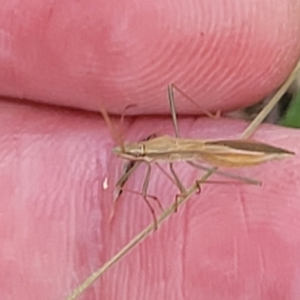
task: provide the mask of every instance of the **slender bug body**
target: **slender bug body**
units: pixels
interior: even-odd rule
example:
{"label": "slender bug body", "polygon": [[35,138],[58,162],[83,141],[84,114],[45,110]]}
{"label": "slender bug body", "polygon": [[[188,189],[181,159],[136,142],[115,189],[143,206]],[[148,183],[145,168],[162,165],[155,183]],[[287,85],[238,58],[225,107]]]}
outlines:
{"label": "slender bug body", "polygon": [[176,138],[167,135],[154,138],[149,140],[136,143],[128,143],[124,145],[124,149],[117,147],[113,150],[117,155],[125,159],[136,161],[144,161],[149,163],[153,162],[166,161],[172,162],[181,161],[188,161],[207,162],[215,166],[222,167],[244,167],[257,165],[270,160],[281,159],[294,155],[294,153],[290,151],[263,143],[254,141],[240,140],[208,140]]}

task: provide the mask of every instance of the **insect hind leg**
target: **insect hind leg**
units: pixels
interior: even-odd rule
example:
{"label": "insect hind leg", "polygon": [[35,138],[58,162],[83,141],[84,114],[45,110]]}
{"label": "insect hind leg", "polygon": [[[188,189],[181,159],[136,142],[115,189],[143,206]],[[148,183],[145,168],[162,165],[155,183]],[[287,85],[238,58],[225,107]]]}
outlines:
{"label": "insect hind leg", "polygon": [[174,89],[174,84],[169,84],[168,87],[168,97],[170,109],[172,117],[173,124],[175,133],[175,135],[177,138],[180,137],[179,129],[177,120],[177,116],[175,104]]}
{"label": "insect hind leg", "polygon": [[[174,90],[175,90],[188,100],[191,103],[196,107],[199,112],[207,116],[212,119],[217,119],[221,116],[221,112],[222,111],[218,110],[214,113],[211,113],[211,112],[200,107],[198,103],[196,102],[188,95],[175,84],[174,83],[170,83],[168,87],[168,91],[170,106],[171,112],[172,114],[171,100],[174,104],[175,103],[174,98]],[[173,105],[173,109],[175,109],[175,104]]]}

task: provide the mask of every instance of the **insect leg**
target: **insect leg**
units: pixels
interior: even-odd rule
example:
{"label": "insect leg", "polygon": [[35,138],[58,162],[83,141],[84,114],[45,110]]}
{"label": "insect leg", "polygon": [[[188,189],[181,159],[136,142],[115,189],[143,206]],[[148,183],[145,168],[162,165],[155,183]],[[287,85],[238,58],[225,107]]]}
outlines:
{"label": "insect leg", "polygon": [[159,200],[156,196],[150,195],[147,192],[149,184],[151,171],[151,167],[150,163],[147,163],[147,169],[146,174],[143,185],[142,190],[142,195],[146,203],[150,210],[153,217],[155,226],[154,225],[154,230],[158,229],[157,228],[157,219],[155,213],[155,212],[148,199],[149,198],[150,198],[157,202],[161,210],[163,210],[163,208]]}
{"label": "insect leg", "polygon": [[175,132],[175,136],[178,137],[180,137],[178,125],[177,120],[177,116],[175,104],[174,95],[173,84],[169,84],[171,85],[168,85],[168,97],[170,109],[172,117],[173,124]]}
{"label": "insect leg", "polygon": [[237,175],[230,173],[219,171],[218,171],[213,168],[206,167],[199,164],[195,163],[191,161],[187,161],[188,164],[195,168],[200,169],[206,171],[210,171],[215,170],[214,172],[214,173],[222,175],[222,176],[234,179],[245,182],[245,183],[255,185],[261,185],[261,181]]}
{"label": "insect leg", "polygon": [[[203,109],[199,106],[197,102],[196,102],[189,96],[184,92],[176,85],[173,83],[172,83],[169,85],[173,92],[173,90],[176,90],[178,92],[188,100],[196,107],[197,107],[198,111],[213,119],[216,119],[220,117],[221,113],[221,111],[219,110],[214,114],[208,111]],[[174,96],[173,97],[174,99]]]}
{"label": "insect leg", "polygon": [[[118,199],[122,193],[124,188],[123,188],[125,184],[130,176],[137,168],[142,162],[143,161],[136,161],[132,160],[128,162],[125,167],[124,173],[119,179],[116,184],[116,199]],[[141,141],[146,141],[152,139],[156,137],[156,134],[152,134],[145,139],[144,139]]]}
{"label": "insect leg", "polygon": [[123,192],[123,189],[125,184],[130,176],[139,166],[142,162],[140,161],[129,161],[126,166],[124,174],[120,177],[116,184],[116,201],[120,197]]}
{"label": "insect leg", "polygon": [[175,200],[175,212],[177,212],[178,204],[178,197],[186,194],[186,190],[184,186],[177,175],[173,166],[173,163],[169,163],[169,167],[175,181],[178,188],[179,188],[180,192],[179,196],[177,193]]}

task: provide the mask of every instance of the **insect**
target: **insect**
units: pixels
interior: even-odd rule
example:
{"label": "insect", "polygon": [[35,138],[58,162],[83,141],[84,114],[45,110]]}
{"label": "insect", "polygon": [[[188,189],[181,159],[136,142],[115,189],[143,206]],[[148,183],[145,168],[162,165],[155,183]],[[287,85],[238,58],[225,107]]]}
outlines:
{"label": "insect", "polygon": [[[119,251],[115,254],[96,270],[74,289],[70,295],[65,300],[75,300],[97,280],[101,276],[114,265],[126,256],[126,254],[148,237],[153,230],[155,224],[150,224],[134,237]],[[279,89],[275,93],[271,100],[251,123],[241,135],[240,140],[245,141],[242,139],[248,138],[256,129],[276,104],[295,78],[300,67],[300,61],[299,61],[289,76]],[[174,211],[173,205],[164,210],[165,211],[158,217],[158,223],[160,224],[168,219],[168,218]],[[179,204],[183,205],[194,192],[197,185],[193,184],[188,190],[188,194],[181,197]],[[210,177],[214,173],[216,173],[217,167],[211,169],[203,176],[201,180],[205,180]],[[277,153],[277,158],[283,158],[283,156],[287,156],[294,155],[294,153],[283,149],[279,149],[284,152],[281,157]],[[134,163],[127,167],[127,170],[131,175],[130,170],[136,165],[134,160]],[[120,178],[119,183],[122,178],[122,184],[126,183],[126,173]],[[102,110],[104,118],[108,117],[106,112],[103,108]],[[137,162],[138,165],[144,161],[139,159]],[[113,131],[109,118],[108,124]],[[124,145],[122,150],[125,150]],[[114,131],[111,132],[114,134]]]}
{"label": "insect", "polygon": [[[282,159],[294,155],[294,152],[257,141],[241,139],[207,140],[188,138],[181,138],[178,129],[177,118],[174,97],[174,89],[180,90],[173,84],[168,85],[168,98],[175,131],[175,137],[167,135],[159,136],[152,136],[140,142],[130,143],[124,143],[119,139],[119,145],[113,149],[113,152],[121,158],[129,160],[124,174],[118,181],[116,185],[119,191],[117,197],[121,194],[125,183],[129,177],[141,163],[145,163],[147,167],[145,178],[143,184],[141,193],[153,216],[154,221],[156,224],[156,219],[154,211],[149,201],[149,197],[159,202],[156,196],[150,195],[147,193],[151,171],[151,163],[168,162],[171,179],[179,189],[180,193],[176,196],[185,194],[186,190],[175,170],[173,164],[174,162],[183,161],[197,168],[206,169],[197,163],[202,162],[208,163],[215,167],[240,167],[255,166],[274,159]],[[252,184],[260,184],[257,181],[225,173],[219,172],[223,175],[230,177],[237,178]],[[113,129],[108,113],[102,109],[101,111],[107,123]],[[190,99],[185,93],[184,95]]]}

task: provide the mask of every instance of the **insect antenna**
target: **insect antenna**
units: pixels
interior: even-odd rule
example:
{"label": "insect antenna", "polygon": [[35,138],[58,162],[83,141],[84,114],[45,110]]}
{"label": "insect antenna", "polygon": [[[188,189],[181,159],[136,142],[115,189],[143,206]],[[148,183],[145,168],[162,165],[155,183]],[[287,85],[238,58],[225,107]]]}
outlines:
{"label": "insect antenna", "polygon": [[[114,140],[118,145],[121,148],[122,152],[125,152],[124,141],[124,134],[123,132],[119,127],[117,131],[116,127],[113,124],[111,119],[107,112],[107,110],[102,106],[100,106],[99,109],[102,115],[110,130]],[[126,113],[127,110],[131,108],[137,106],[134,104],[130,104],[126,106],[123,111],[120,120],[120,124],[123,126]]]}
{"label": "insect antenna", "polygon": [[124,141],[123,136],[119,133],[118,132],[116,128],[113,124],[111,119],[108,114],[106,109],[102,106],[100,106],[99,109],[106,123],[109,128],[114,140],[119,146],[121,148],[122,152],[125,152]]}

